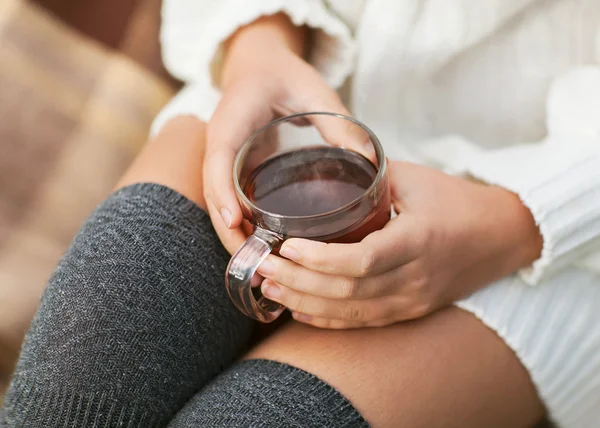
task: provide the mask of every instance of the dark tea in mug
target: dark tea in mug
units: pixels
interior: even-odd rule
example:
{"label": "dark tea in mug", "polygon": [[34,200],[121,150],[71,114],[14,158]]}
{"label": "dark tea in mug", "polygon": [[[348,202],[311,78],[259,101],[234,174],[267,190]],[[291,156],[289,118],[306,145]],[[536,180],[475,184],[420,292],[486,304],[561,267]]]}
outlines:
{"label": "dark tea in mug", "polygon": [[391,208],[386,158],[381,144],[373,132],[354,118],[330,112],[309,112],[283,117],[258,130],[242,145],[234,160],[233,178],[236,195],[244,216],[243,228],[250,235],[230,260],[225,277],[226,288],[233,303],[247,316],[266,323],[273,321],[284,311],[284,307],[262,295],[257,284],[257,268],[270,253],[276,253],[287,238],[302,238],[325,242],[348,243],[358,242],[371,233],[383,228],[390,218]]}
{"label": "dark tea in mug", "polygon": [[[317,216],[340,209],[363,196],[375,180],[378,170],[372,162],[358,152],[330,146],[311,146],[281,153],[265,161],[249,174],[244,187],[244,193],[259,209],[275,214],[292,218],[297,217]],[[390,199],[384,197],[378,207],[368,206],[348,211],[345,215],[355,219],[351,226],[332,235],[331,225],[317,222],[311,226],[311,238],[330,242],[358,242],[370,233],[383,227],[390,218]]]}

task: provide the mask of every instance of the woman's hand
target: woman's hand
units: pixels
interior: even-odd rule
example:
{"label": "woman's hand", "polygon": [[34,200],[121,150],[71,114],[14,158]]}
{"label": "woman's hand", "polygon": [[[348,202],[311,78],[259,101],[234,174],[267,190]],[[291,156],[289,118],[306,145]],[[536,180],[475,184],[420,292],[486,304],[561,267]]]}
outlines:
{"label": "woman's hand", "polygon": [[[348,114],[335,91],[322,79],[318,72],[302,58],[308,33],[307,29],[294,27],[286,16],[281,14],[263,18],[239,30],[228,43],[226,57],[221,75],[222,99],[208,125],[207,134],[207,152],[204,165],[205,194],[213,223],[223,243],[230,253],[236,251],[245,239],[245,234],[239,227],[242,221],[242,213],[235,195],[232,174],[233,164],[236,153],[245,140],[256,130],[278,116],[309,111],[327,111]],[[322,123],[316,122],[317,126],[329,141],[352,147],[355,139],[348,128],[329,122],[327,129],[323,129]]]}
{"label": "woman's hand", "polygon": [[430,168],[408,163],[395,162],[390,164],[390,178],[393,204],[399,215],[388,223],[385,228],[370,235],[357,244],[329,244],[300,239],[290,239],[283,244],[280,253],[284,258],[270,256],[258,270],[266,279],[261,286],[263,294],[289,308],[298,321],[326,328],[354,328],[368,326],[382,326],[423,316],[531,263],[540,256],[542,240],[531,214],[515,194],[500,188],[483,185],[445,174]]}

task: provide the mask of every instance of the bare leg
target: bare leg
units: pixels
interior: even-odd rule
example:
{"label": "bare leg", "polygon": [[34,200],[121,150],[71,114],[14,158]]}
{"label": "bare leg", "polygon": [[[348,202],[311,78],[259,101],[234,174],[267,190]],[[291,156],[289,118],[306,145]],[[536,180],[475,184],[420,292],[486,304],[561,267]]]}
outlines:
{"label": "bare leg", "polygon": [[544,416],[544,409],[526,371],[514,354],[497,335],[470,314],[453,307],[419,320],[383,328],[342,331],[318,329],[293,322],[253,349],[245,358],[263,358],[287,363],[312,373],[334,386],[348,398],[373,427],[390,427],[431,428],[435,427],[480,428],[509,428],[531,427]]}
{"label": "bare leg", "polygon": [[202,169],[205,147],[205,124],[196,118],[189,116],[182,116],[172,120],[163,127],[159,135],[152,141],[147,144],[118,183],[116,189],[121,188],[131,184],[145,182],[157,183],[173,189],[185,196],[206,211],[206,205],[203,195]]}

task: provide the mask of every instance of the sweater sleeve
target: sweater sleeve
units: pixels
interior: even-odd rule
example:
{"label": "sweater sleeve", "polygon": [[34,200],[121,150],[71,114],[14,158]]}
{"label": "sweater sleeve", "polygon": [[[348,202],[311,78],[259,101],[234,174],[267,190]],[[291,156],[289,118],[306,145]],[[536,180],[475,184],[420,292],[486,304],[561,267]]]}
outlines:
{"label": "sweater sleeve", "polygon": [[306,25],[315,30],[309,61],[332,87],[339,88],[352,71],[354,66],[354,44],[350,30],[347,25],[332,12],[328,8],[323,0],[219,0],[164,0],[162,12],[161,42],[165,66],[172,75],[186,83],[184,88],[155,120],[151,133],[156,133],[162,124],[176,115],[187,114],[195,115],[205,122],[210,118],[220,98],[219,93],[213,84],[215,75],[221,67],[223,43],[239,28],[262,16],[271,15],[281,12],[287,14],[295,25]]}
{"label": "sweater sleeve", "polygon": [[533,285],[567,264],[593,259],[589,256],[600,249],[600,67],[588,66],[570,72],[556,81],[550,89],[547,102],[547,118],[548,138],[540,143],[511,147],[478,154],[471,158],[466,168],[471,175],[485,182],[503,187],[516,193],[531,211],[544,240],[541,257],[519,273],[526,282]]}

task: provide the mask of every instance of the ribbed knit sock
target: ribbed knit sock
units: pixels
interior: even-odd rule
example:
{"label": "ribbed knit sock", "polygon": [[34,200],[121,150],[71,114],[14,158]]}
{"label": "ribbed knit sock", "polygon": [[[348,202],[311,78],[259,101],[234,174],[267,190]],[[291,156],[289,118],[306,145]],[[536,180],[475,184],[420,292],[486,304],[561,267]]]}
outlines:
{"label": "ribbed knit sock", "polygon": [[265,360],[248,360],[236,364],[216,378],[192,399],[186,405],[177,415],[168,428],[279,428],[361,428],[369,426],[348,400],[331,386],[309,373],[286,364]]}
{"label": "ribbed knit sock", "polygon": [[172,190],[156,184],[138,184],[120,190],[108,198],[85,223],[50,280],[25,341],[13,380],[5,401],[6,425],[11,428],[108,427],[149,428],[166,426],[173,416],[208,381],[232,363],[245,346],[254,324],[232,305],[223,284],[223,277],[229,257],[220,244],[208,217],[198,206]]}

